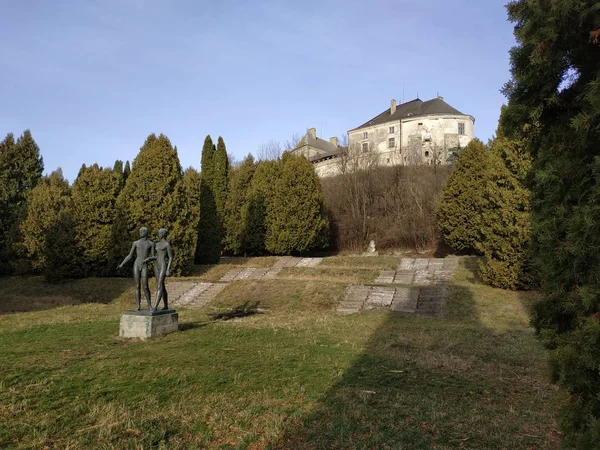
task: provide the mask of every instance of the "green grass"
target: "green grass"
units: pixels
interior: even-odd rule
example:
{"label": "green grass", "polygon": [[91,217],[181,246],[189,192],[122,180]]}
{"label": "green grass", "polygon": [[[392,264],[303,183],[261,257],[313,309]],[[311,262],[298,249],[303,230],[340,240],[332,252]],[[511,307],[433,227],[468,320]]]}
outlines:
{"label": "green grass", "polygon": [[[459,267],[443,319],[426,319],[380,311],[339,317],[334,311],[347,286],[329,272],[321,276],[233,282],[203,310],[180,310],[181,332],[149,341],[123,340],[118,337],[119,312],[133,303],[128,279],[91,279],[55,286],[46,285],[40,277],[0,279],[0,293],[12,306],[0,310],[0,448],[220,448],[257,449],[268,448],[313,449],[323,448],[426,449],[558,449],[558,435],[554,414],[561,395],[547,383],[545,355],[528,324],[528,312],[536,295],[496,290],[478,284],[470,269]],[[232,320],[213,320],[214,314],[245,306],[256,305],[270,312]],[[7,314],[19,301],[32,306],[33,311]],[[330,258],[328,267],[352,267],[347,263]],[[370,266],[386,267],[391,263],[384,257]],[[362,277],[363,264],[353,277]],[[45,298],[55,299],[43,309]]]}

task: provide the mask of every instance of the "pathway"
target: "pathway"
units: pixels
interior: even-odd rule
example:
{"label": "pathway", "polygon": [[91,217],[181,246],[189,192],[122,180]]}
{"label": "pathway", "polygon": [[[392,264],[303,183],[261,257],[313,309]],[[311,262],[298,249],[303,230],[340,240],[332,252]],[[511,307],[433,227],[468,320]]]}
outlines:
{"label": "pathway", "polygon": [[[378,308],[388,308],[395,311],[415,314],[428,317],[438,317],[442,315],[446,299],[447,287],[458,262],[458,258],[403,258],[395,271],[382,271],[373,285],[349,285],[345,297],[338,307],[338,313],[347,314]],[[316,267],[324,258],[301,258],[300,257],[279,257],[271,268],[231,268],[218,282],[170,281],[167,284],[170,305],[191,308],[198,308],[207,304],[226,288],[230,282],[241,280],[273,279],[286,267]],[[384,286],[390,284],[395,286]]]}
{"label": "pathway", "polygon": [[451,282],[453,273],[458,262],[458,258],[403,258],[395,271],[382,271],[374,284],[387,284],[410,285],[392,287],[372,285],[352,285],[347,288],[345,297],[338,307],[338,313],[349,314],[376,308],[387,308],[400,312],[411,313],[429,317],[440,317],[443,313],[447,291],[447,285]]}
{"label": "pathway", "polygon": [[219,294],[230,282],[238,280],[250,280],[275,278],[282,269],[288,267],[313,267],[319,264],[323,258],[305,258],[287,256],[278,258],[271,268],[255,268],[251,267],[243,268],[233,268],[226,273],[218,282],[172,281],[167,282],[167,291],[169,294],[169,304],[172,306],[184,306],[190,308],[198,308],[204,306]]}

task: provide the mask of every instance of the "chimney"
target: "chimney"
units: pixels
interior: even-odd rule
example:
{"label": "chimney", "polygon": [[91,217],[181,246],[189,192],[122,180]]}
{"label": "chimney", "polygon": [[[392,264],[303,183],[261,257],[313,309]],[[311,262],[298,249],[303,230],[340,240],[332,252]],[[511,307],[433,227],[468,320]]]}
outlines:
{"label": "chimney", "polygon": [[308,134],[314,139],[316,139],[316,128],[309,128],[308,130]]}
{"label": "chimney", "polygon": [[444,97],[439,95],[440,94],[438,94],[437,98],[443,101],[444,99]]}
{"label": "chimney", "polygon": [[395,113],[396,109],[396,100],[394,99],[391,100],[390,115],[393,115]]}
{"label": "chimney", "polygon": [[331,137],[329,141],[331,142],[329,143],[331,143],[337,147],[338,145],[338,138],[336,137]]}

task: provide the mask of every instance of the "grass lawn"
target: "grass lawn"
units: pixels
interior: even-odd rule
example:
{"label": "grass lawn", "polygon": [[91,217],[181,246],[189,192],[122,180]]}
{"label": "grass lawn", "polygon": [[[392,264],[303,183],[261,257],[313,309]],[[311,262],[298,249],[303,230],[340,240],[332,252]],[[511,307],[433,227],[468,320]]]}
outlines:
{"label": "grass lawn", "polygon": [[[443,319],[425,319],[380,310],[340,317],[335,311],[349,281],[368,279],[374,269],[387,269],[397,263],[388,257],[331,258],[315,268],[285,270],[278,279],[233,282],[211,303],[199,310],[180,310],[180,332],[149,341],[124,340],[117,337],[120,311],[133,305],[130,279],[89,279],[49,287],[38,277],[0,278],[0,448],[66,449],[117,448],[329,449],[334,448],[415,449],[559,449],[559,438],[554,413],[563,396],[547,382],[545,354],[528,324],[528,311],[536,295],[490,289],[479,284],[470,269],[462,265],[457,271]],[[214,320],[215,315],[244,305],[257,305],[271,311],[232,320]],[[227,264],[199,270],[201,278],[232,268]],[[250,260],[240,264],[257,268]]]}

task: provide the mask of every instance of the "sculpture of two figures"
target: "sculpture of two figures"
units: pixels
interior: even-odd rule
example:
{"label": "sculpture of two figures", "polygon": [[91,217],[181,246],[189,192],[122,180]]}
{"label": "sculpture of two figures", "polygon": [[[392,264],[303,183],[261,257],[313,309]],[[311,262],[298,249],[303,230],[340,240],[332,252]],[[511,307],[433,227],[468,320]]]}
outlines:
{"label": "sculpture of two figures", "polygon": [[[133,266],[133,274],[135,285],[136,311],[141,310],[141,288],[143,287],[149,310],[157,311],[161,299],[164,305],[163,310],[168,310],[168,296],[165,285],[165,278],[170,275],[170,271],[173,255],[170,243],[166,240],[167,230],[163,228],[158,231],[159,240],[156,244],[148,239],[148,231],[146,227],[142,227],[139,231],[140,239],[133,243],[129,254],[117,268],[119,270],[136,254],[135,260]],[[152,306],[150,290],[148,284],[148,269],[147,264],[152,261],[155,261],[155,275],[157,279],[157,292],[154,306]]]}

